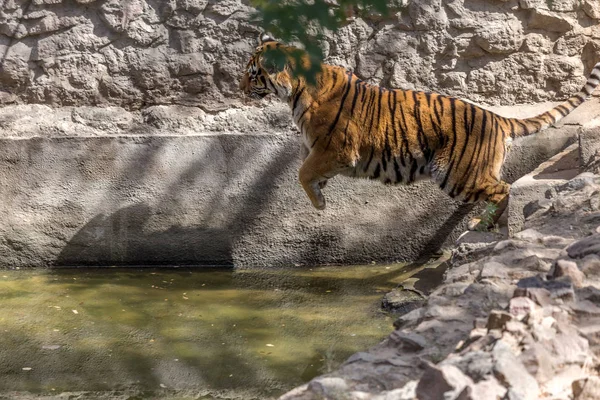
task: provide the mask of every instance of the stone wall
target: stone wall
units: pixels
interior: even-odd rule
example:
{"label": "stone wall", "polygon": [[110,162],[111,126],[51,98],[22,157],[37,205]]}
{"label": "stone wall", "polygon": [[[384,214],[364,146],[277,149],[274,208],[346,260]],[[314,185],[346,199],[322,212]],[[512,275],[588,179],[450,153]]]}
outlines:
{"label": "stone wall", "polygon": [[[159,104],[199,105],[208,110],[223,108],[240,101],[237,84],[242,69],[254,46],[258,30],[248,22],[252,11],[247,0],[4,0],[0,12],[1,102],[45,103],[56,106],[73,105],[119,105],[131,110]],[[508,104],[560,99],[578,90],[594,61],[600,59],[600,4],[595,0],[403,0],[404,6],[388,18],[354,19],[336,35],[330,35],[324,46],[328,61],[353,68],[363,79],[393,87],[435,90],[489,104]]]}
{"label": "stone wall", "polygon": [[[237,88],[239,75],[255,45],[258,29],[247,22],[253,10],[242,0],[3,0],[0,12],[0,193],[0,267],[99,264],[231,264],[248,267],[411,260],[448,245],[463,231],[465,210],[428,181],[411,187],[393,187],[336,177],[326,189],[329,206],[323,213],[313,210],[297,181],[298,159],[297,136],[285,105],[278,101],[247,102]],[[536,2],[532,0],[423,0],[406,2],[388,18],[354,19],[323,45],[329,62],[349,66],[366,80],[391,86],[441,91],[490,105],[559,100],[578,90],[593,62],[600,59],[600,12],[597,0]],[[516,143],[507,161],[505,175],[509,183],[574,141],[580,123],[600,116],[597,98],[570,116],[558,128]],[[500,111],[504,115],[531,116],[550,107],[548,102],[541,109],[513,108]]]}

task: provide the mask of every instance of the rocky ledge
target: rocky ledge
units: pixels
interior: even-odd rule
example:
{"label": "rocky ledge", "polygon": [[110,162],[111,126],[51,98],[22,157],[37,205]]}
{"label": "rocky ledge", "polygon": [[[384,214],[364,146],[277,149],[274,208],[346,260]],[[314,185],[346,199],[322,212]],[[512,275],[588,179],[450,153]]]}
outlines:
{"label": "rocky ledge", "polygon": [[442,285],[433,292],[423,306],[399,316],[395,324],[396,330],[378,346],[352,356],[335,372],[318,378],[282,396],[280,400],[339,399],[420,399],[600,399],[600,379],[598,375],[600,348],[600,175],[585,172],[563,184],[547,191],[544,198],[530,204],[531,213],[525,221],[523,230],[507,240],[489,241],[490,235],[481,235],[482,240],[465,239],[454,251]]}

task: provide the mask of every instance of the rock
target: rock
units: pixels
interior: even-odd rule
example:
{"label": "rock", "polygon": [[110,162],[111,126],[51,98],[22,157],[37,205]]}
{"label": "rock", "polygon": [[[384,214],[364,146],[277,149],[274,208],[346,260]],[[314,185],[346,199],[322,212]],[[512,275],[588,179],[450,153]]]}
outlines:
{"label": "rock", "polygon": [[459,282],[465,283],[469,283],[473,282],[480,273],[482,265],[478,263],[466,263],[468,264],[463,264],[457,267],[448,269],[445,274],[445,278],[446,282],[450,283]]}
{"label": "rock", "polygon": [[382,301],[382,307],[387,311],[396,314],[402,315],[421,307],[426,303],[424,297],[415,291],[398,288],[386,294]]}
{"label": "rock", "polygon": [[536,33],[531,33],[526,36],[524,42],[524,49],[529,52],[536,53],[548,54],[552,52],[552,42],[543,35]]}
{"label": "rock", "polygon": [[430,298],[432,296],[439,296],[448,298],[452,298],[461,296],[470,285],[469,283],[458,282],[456,283],[444,284],[435,290],[430,294]]}
{"label": "rock", "polygon": [[593,0],[584,0],[583,3],[582,8],[583,10],[590,18],[595,19],[600,19],[600,5],[597,1]]}
{"label": "rock", "polygon": [[564,33],[572,30],[576,26],[576,22],[572,19],[559,13],[540,9],[532,9],[528,23],[528,28],[533,29],[542,29],[554,32]]}
{"label": "rock", "polygon": [[600,256],[596,254],[589,254],[584,257],[578,263],[582,273],[584,273],[588,279],[592,279],[600,276]]}
{"label": "rock", "polygon": [[472,389],[471,397],[473,400],[486,399],[503,399],[507,392],[506,388],[495,378],[493,376],[485,378],[487,379],[478,382],[470,388]]}
{"label": "rock", "polygon": [[569,282],[565,282],[556,280],[549,281],[545,281],[538,276],[530,277],[519,280],[516,287],[524,289],[529,288],[541,288],[545,289],[550,293],[550,297],[554,299],[560,298],[566,301],[571,301],[574,297],[573,285]]}
{"label": "rock", "polygon": [[347,363],[351,363],[359,361],[373,362],[379,359],[378,358],[377,356],[368,352],[357,352],[348,358]]}
{"label": "rock", "polygon": [[348,391],[349,387],[345,380],[341,378],[335,377],[320,377],[312,380],[308,385],[308,389],[314,393],[328,398],[338,398]]}
{"label": "rock", "polygon": [[409,382],[403,387],[399,389],[392,390],[386,393],[380,400],[414,400],[416,397],[416,389],[418,382],[413,380]]}
{"label": "rock", "polygon": [[588,237],[579,240],[575,242],[567,248],[567,252],[569,256],[574,259],[583,258],[588,255],[596,255],[600,256],[600,234],[595,234]]}
{"label": "rock", "polygon": [[428,343],[426,339],[422,336],[416,333],[399,331],[400,330],[395,330],[390,336],[390,340],[394,341],[395,343],[399,344],[404,348],[410,351],[416,351],[421,350],[428,347]]}
{"label": "rock", "polygon": [[453,306],[449,305],[448,306],[436,305],[430,305],[426,310],[423,317],[435,319],[439,321],[457,321],[464,320],[466,316],[466,310],[460,307]]}
{"label": "rock", "polygon": [[473,329],[484,330],[488,329],[486,328],[488,321],[488,319],[484,318],[476,318],[473,322]]}
{"label": "rock", "polygon": [[545,246],[550,247],[554,249],[562,249],[572,243],[572,240],[570,239],[565,238],[557,236],[545,236],[545,237],[541,239],[541,243]]}
{"label": "rock", "polygon": [[533,343],[519,355],[519,359],[531,375],[535,377],[538,383],[544,383],[551,379],[554,375],[553,360],[552,356],[546,348],[541,343]]}
{"label": "rock", "polygon": [[557,331],[557,322],[552,316],[544,317],[542,313],[538,313],[534,314],[530,314],[527,323],[529,325],[531,334],[534,340],[544,343],[552,340],[556,337]]}
{"label": "rock", "polygon": [[450,358],[442,362],[445,364],[455,365],[458,368],[475,382],[479,382],[491,377],[493,368],[493,362],[491,354],[487,351],[476,350],[469,352],[460,357]]}
{"label": "rock", "polygon": [[495,261],[491,261],[484,263],[481,270],[478,278],[479,280],[484,279],[507,279],[509,276],[509,268],[505,265],[499,262]]}
{"label": "rock", "polygon": [[557,334],[554,338],[550,340],[545,344],[552,354],[554,364],[558,366],[570,364],[577,364],[582,366],[589,357],[588,351],[589,347],[588,341],[584,338],[580,336],[576,330],[572,329],[568,332]]}
{"label": "rock", "polygon": [[574,311],[580,314],[594,316],[600,316],[600,307],[588,300],[582,300],[570,305],[570,308]]}
{"label": "rock", "polygon": [[513,319],[513,315],[509,313],[502,311],[496,310],[492,310],[489,315],[488,320],[486,327],[488,330],[497,329],[501,330],[505,327],[506,323]]}
{"label": "rock", "polygon": [[520,319],[524,318],[530,313],[539,307],[530,299],[526,297],[515,297],[510,300],[509,306],[510,314]]}
{"label": "rock", "polygon": [[554,272],[553,277],[556,278],[567,277],[572,283],[574,287],[578,288],[582,287],[585,280],[585,276],[583,272],[580,271],[576,263],[571,261],[565,260],[558,260],[554,268]]}
{"label": "rock", "polygon": [[575,380],[572,384],[573,395],[575,400],[595,400],[600,399],[600,377],[596,376],[591,376],[584,379]]}
{"label": "rock", "polygon": [[543,307],[547,306],[552,304],[552,300],[550,292],[544,288],[532,288],[534,287],[526,288],[521,288],[517,287],[514,292],[513,297],[526,297],[532,300],[537,304]]}
{"label": "rock", "polygon": [[[542,389],[547,396],[554,399],[559,398],[563,398],[567,394],[571,394],[573,382],[584,378],[590,374],[586,373],[580,366],[572,365],[560,369],[554,377],[543,385]],[[571,399],[574,398],[570,396],[567,398]]]}
{"label": "rock", "polygon": [[594,185],[598,178],[593,174],[587,173],[583,173],[570,180],[566,183],[557,187],[556,189],[558,193],[567,191],[568,192],[579,191],[583,189],[587,186]]}
{"label": "rock", "polygon": [[500,340],[493,346],[492,354],[494,361],[494,375],[509,391],[509,398],[511,393],[518,398],[525,400],[531,399],[532,400],[538,399],[539,394],[539,386],[536,380],[527,370],[514,354],[508,344]]}
{"label": "rock", "polygon": [[529,340],[530,334],[529,330],[531,326],[524,324],[526,323],[513,319],[506,324],[504,330],[509,333],[517,340],[522,340],[526,341]]}
{"label": "rock", "polygon": [[470,386],[474,383],[469,377],[465,375],[456,367],[452,365],[444,365],[436,366],[428,363],[426,369],[417,386],[416,391],[416,397],[421,400],[457,399],[466,387]]}
{"label": "rock", "polygon": [[397,329],[403,328],[409,326],[414,326],[422,319],[425,312],[425,308],[418,308],[403,315],[394,322],[394,327]]}
{"label": "rock", "polygon": [[504,253],[509,250],[515,250],[527,248],[527,244],[519,241],[518,240],[508,239],[509,240],[504,240],[499,242],[494,246],[493,250],[494,254],[499,254]]}
{"label": "rock", "polygon": [[587,286],[576,290],[576,298],[579,300],[586,300],[596,304],[600,304],[600,289],[592,286]]}
{"label": "rock", "polygon": [[494,244],[505,237],[501,234],[496,232],[486,231],[466,231],[461,234],[454,244],[458,247],[452,251],[459,252],[464,252],[466,253],[478,250],[482,247],[486,247]]}
{"label": "rock", "polygon": [[410,2],[408,11],[413,25],[416,30],[428,30],[436,28],[444,27],[449,23],[443,6],[441,0],[423,0],[425,1],[414,2]]}
{"label": "rock", "polygon": [[571,12],[576,11],[579,9],[580,5],[580,0],[554,0],[551,4],[550,2],[550,7],[552,10],[564,12]]}
{"label": "rock", "polygon": [[[492,247],[493,248],[498,240],[498,236],[495,234],[491,235],[487,235],[486,232],[470,231],[461,235],[457,241],[458,243],[457,247],[452,250],[451,263],[453,265],[457,265],[469,263],[476,259],[480,258],[483,255],[487,255]],[[477,233],[473,235],[469,232]]]}
{"label": "rock", "polygon": [[541,241],[545,236],[545,235],[534,229],[530,228],[528,228],[514,234],[513,238],[526,241],[533,243],[536,243]]}
{"label": "rock", "polygon": [[475,42],[488,53],[497,54],[508,54],[519,50],[524,40],[523,33],[523,28],[519,20],[515,19],[506,21],[493,21],[476,31],[474,38]]}
{"label": "rock", "polygon": [[544,2],[544,0],[519,0],[519,6],[524,9],[548,9],[548,3]]}

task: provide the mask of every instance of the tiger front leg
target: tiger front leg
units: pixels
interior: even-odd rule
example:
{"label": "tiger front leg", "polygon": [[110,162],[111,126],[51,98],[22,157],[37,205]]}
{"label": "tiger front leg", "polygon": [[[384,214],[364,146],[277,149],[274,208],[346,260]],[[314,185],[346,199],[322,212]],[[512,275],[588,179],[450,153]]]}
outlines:
{"label": "tiger front leg", "polygon": [[[301,160],[304,162],[310,153],[310,150],[303,144],[301,144],[300,153]],[[323,180],[324,181],[319,182],[319,186],[321,190],[322,189],[327,185],[327,179]]]}
{"label": "tiger front leg", "polygon": [[318,155],[313,152],[311,152],[305,160],[299,171],[299,180],[302,186],[315,208],[322,211],[326,206],[326,202],[321,190],[326,184],[328,179],[329,179],[336,175],[332,167],[330,162],[322,155]]}

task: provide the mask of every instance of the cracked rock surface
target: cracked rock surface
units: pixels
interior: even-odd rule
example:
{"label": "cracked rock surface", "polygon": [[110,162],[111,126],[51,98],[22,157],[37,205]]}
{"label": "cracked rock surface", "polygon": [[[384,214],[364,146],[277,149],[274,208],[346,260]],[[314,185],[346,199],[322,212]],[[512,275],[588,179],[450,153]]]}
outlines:
{"label": "cracked rock surface", "polygon": [[[41,103],[57,106],[112,105],[131,110],[164,104],[199,105],[213,109],[241,102],[237,82],[255,45],[259,30],[248,22],[253,11],[246,0],[5,0],[0,9],[0,55],[2,59],[0,103]],[[578,90],[600,55],[600,9],[597,1],[489,0],[406,0],[386,18],[376,17],[352,18],[337,34],[329,34],[323,45],[327,62],[352,68],[363,80],[396,88],[432,90],[492,105],[543,101],[564,98]]]}

